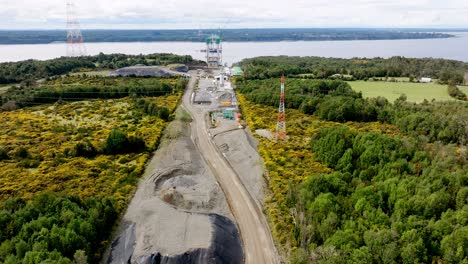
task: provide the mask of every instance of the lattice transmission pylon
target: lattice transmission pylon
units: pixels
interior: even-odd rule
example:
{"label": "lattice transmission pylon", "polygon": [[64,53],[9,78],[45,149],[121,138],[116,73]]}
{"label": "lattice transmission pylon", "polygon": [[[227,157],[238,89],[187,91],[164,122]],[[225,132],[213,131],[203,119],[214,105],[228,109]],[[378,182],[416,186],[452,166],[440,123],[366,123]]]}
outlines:
{"label": "lattice transmission pylon", "polygon": [[66,0],[67,18],[67,57],[77,57],[86,55],[86,49],[84,43],[84,39],[82,35],[80,25],[76,17],[74,0]]}
{"label": "lattice transmission pylon", "polygon": [[285,140],[287,139],[286,126],[285,104],[285,80],[284,73],[281,78],[281,84],[280,101],[278,117],[277,126],[275,137],[278,141],[278,139]]}

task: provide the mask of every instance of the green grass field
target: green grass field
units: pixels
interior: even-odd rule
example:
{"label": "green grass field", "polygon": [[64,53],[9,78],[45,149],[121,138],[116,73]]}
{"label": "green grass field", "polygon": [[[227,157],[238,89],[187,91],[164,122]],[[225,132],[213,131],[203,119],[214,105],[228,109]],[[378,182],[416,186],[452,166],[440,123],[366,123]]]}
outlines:
{"label": "green grass field", "polygon": [[[357,81],[353,82],[348,82],[354,90],[362,92],[364,97],[376,97],[381,96],[387,98],[390,102],[394,102],[401,94],[405,94],[407,97],[407,101],[420,103],[425,99],[429,101],[433,99],[440,101],[444,101],[455,100],[448,95],[447,86],[432,83],[430,84],[410,83],[400,82],[374,82]],[[461,90],[466,93],[468,92],[468,87],[461,87]]]}
{"label": "green grass field", "polygon": [[467,96],[468,94],[468,86],[458,86],[460,90],[466,94]]}
{"label": "green grass field", "polygon": [[[408,77],[388,77],[387,80],[394,80],[396,82],[409,82],[410,80],[410,78]],[[373,78],[369,78],[372,79],[376,79],[381,81],[385,81],[385,77],[375,77]]]}

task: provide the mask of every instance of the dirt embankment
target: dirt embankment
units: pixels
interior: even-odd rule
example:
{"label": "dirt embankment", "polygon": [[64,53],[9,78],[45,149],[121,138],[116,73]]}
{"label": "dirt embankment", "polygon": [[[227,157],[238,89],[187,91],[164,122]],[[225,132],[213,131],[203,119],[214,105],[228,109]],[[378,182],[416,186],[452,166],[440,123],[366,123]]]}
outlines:
{"label": "dirt embankment", "polygon": [[263,177],[263,162],[257,150],[257,140],[253,137],[248,129],[239,129],[237,121],[223,120],[222,125],[217,128],[210,130],[215,143],[233,168],[240,177],[244,185],[255,200],[260,207],[263,202],[264,196],[265,181]]}
{"label": "dirt embankment", "polygon": [[224,195],[191,139],[188,115],[179,109],[177,115],[177,119],[167,128],[162,144],[147,167],[144,177],[141,181],[138,189],[126,213],[118,236],[113,243],[107,263],[240,263],[244,262],[241,241],[236,226],[233,222]]}

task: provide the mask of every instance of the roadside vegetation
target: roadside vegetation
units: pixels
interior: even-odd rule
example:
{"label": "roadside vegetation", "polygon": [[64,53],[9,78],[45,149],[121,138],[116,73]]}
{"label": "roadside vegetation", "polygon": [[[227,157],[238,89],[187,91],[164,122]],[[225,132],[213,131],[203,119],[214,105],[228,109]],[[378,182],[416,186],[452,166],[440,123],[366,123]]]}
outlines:
{"label": "roadside vegetation", "polygon": [[[17,90],[11,91],[6,96],[14,96],[23,109],[0,112],[0,165],[2,169],[0,175],[0,263],[97,263],[101,260],[102,252],[110,242],[110,235],[116,222],[125,209],[133,194],[151,152],[157,148],[164,128],[168,125],[178,104],[185,84],[185,80],[145,78],[111,78],[93,77],[85,78],[74,76],[54,78],[33,89],[21,92]],[[153,93],[149,91],[164,91],[164,93]],[[40,95],[31,99],[31,94]]]}
{"label": "roadside vegetation", "polygon": [[[275,239],[283,255],[293,263],[468,263],[468,197],[468,151],[466,146],[468,141],[468,104],[462,101],[438,102],[423,101],[419,104],[408,102],[405,95],[399,95],[393,103],[382,97],[364,99],[361,93],[353,91],[347,82],[336,80],[308,80],[288,78],[286,82],[287,126],[288,138],[286,142],[276,142],[260,137],[259,151],[264,160],[270,193],[265,202],[265,210]],[[244,117],[252,130],[261,129],[275,130],[280,79],[248,80],[240,77],[237,81],[240,103]],[[263,72],[259,68],[254,71],[260,79]],[[248,69],[245,75],[253,76]],[[447,92],[447,84],[442,87]]]}

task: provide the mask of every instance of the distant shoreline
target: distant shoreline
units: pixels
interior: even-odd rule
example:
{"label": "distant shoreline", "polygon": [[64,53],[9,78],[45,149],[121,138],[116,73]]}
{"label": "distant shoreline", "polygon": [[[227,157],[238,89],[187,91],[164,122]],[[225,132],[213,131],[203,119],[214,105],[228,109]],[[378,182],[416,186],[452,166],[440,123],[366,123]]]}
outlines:
{"label": "distant shoreline", "polygon": [[[141,42],[145,43],[150,42],[204,42],[207,36],[213,33],[221,35],[224,42],[271,42],[286,41],[290,42],[303,41],[332,41],[387,40],[435,39],[448,38],[456,37],[456,35],[447,33],[445,30],[437,31],[429,31],[429,29],[420,29],[420,31],[405,29],[296,29],[227,29],[220,32],[217,30],[83,30],[83,35],[86,43],[132,43]],[[66,36],[66,30],[0,30],[0,44],[5,45],[36,44],[48,44],[61,43],[65,42]]]}

